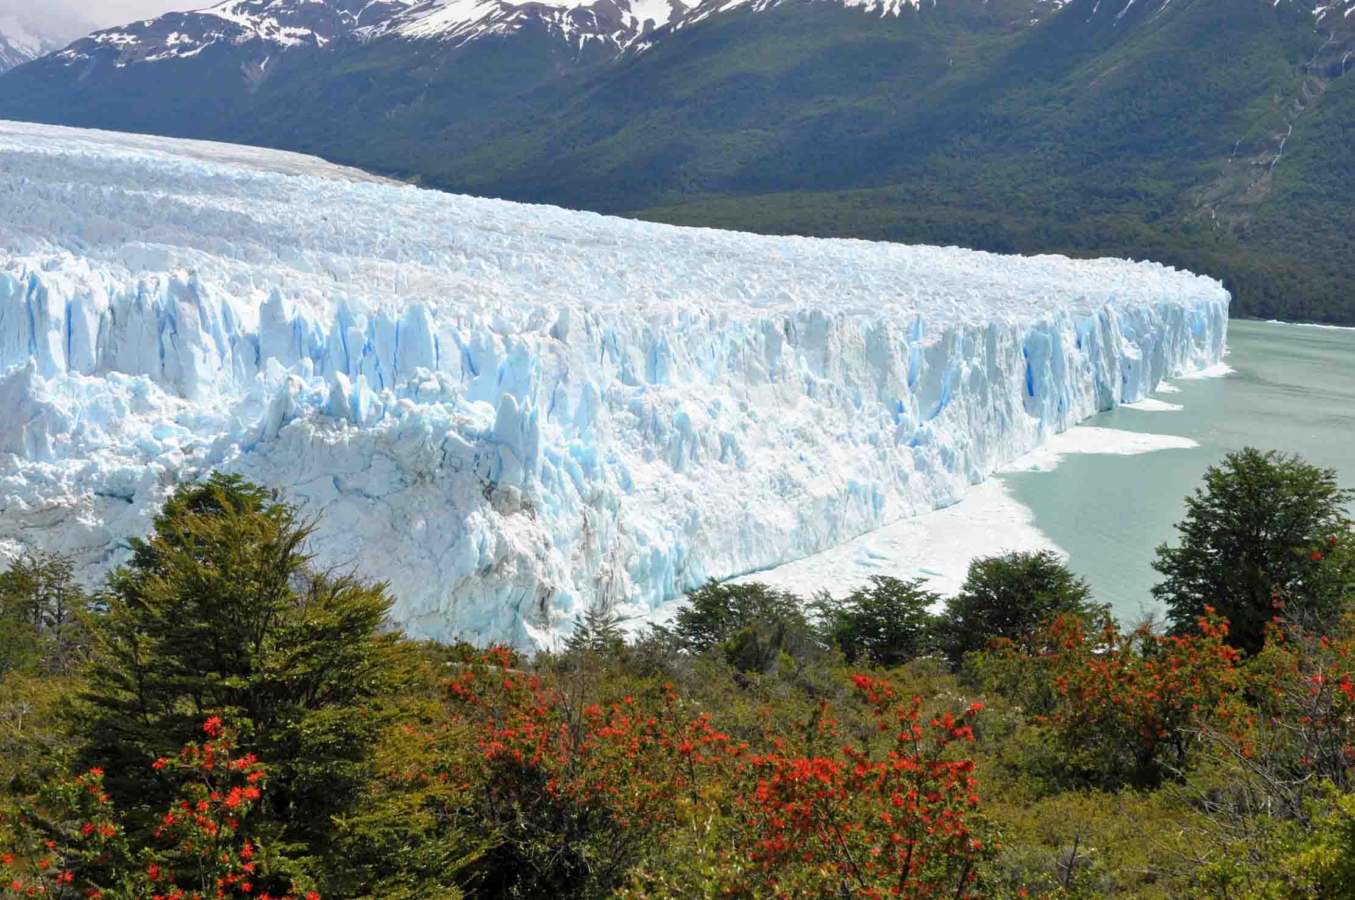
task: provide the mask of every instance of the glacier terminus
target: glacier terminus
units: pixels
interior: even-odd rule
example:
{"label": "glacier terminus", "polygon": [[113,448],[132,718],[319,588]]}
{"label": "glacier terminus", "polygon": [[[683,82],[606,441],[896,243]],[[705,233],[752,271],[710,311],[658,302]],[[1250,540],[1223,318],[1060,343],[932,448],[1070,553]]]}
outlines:
{"label": "glacier terminus", "polygon": [[320,522],[311,546],[319,563],[390,581],[396,622],[418,637],[549,646],[585,610],[599,605],[642,616],[709,578],[733,577],[802,558],[904,517],[952,503],[996,469],[1098,411],[1144,398],[1163,378],[1218,363],[1225,352],[1229,296],[1217,281],[1147,262],[1003,256],[951,248],[765,236],[685,228],[426,191],[284,152],[0,122],[0,560],[29,546],[71,553],[91,577],[117,563],[175,484],[221,469],[276,488]]}

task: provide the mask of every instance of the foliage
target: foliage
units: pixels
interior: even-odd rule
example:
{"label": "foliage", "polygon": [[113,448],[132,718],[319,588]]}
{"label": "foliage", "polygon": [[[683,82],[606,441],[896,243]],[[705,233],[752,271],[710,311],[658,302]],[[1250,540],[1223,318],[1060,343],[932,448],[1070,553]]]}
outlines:
{"label": "foliage", "polygon": [[466,758],[450,757],[459,764],[456,777],[484,786],[475,815],[501,837],[487,852],[477,873],[480,889],[490,896],[599,896],[617,888],[652,836],[671,823],[675,798],[690,785],[695,761],[726,738],[714,731],[707,718],[681,722],[676,696],[669,692],[642,706],[630,695],[606,704],[578,702],[547,685],[540,677],[513,668],[513,656],[499,649],[463,666],[446,684],[453,710],[470,731],[462,734],[477,751]]}
{"label": "foliage", "polygon": [[1024,696],[1025,705],[1047,729],[1060,778],[1066,785],[1112,788],[1123,786],[1153,787],[1185,768],[1199,728],[1234,720],[1237,714],[1230,704],[1240,689],[1239,652],[1227,643],[1228,624],[1209,609],[1192,632],[1165,638],[1143,628],[1124,634],[1107,615],[1097,628],[1089,628],[1086,618],[1064,614],[1042,628],[1025,649],[1009,641],[994,650],[989,674],[1038,692]]}
{"label": "foliage", "polygon": [[1345,794],[1336,798],[1327,811],[1312,825],[1312,829],[1282,863],[1289,889],[1298,888],[1312,896],[1327,897],[1339,897],[1355,883],[1355,795]]}
{"label": "foliage", "polygon": [[[977,865],[986,846],[974,830],[973,812],[979,805],[974,761],[952,750],[974,740],[973,724],[984,705],[974,702],[960,716],[950,712],[924,716],[922,697],[901,698],[890,682],[858,674],[852,677],[879,731],[891,737],[883,746],[848,746],[818,756],[787,756],[778,748],[749,758],[757,783],[743,823],[756,875],[754,895],[785,893],[806,896],[976,896]],[[822,738],[836,737],[826,710],[817,724]]]}
{"label": "foliage", "polygon": [[940,627],[940,640],[953,665],[959,665],[967,653],[985,649],[992,640],[1020,641],[1036,633],[1040,626],[1063,614],[1090,616],[1097,610],[1086,582],[1074,575],[1056,555],[1048,551],[1030,553],[1015,553],[976,560],[970,564],[967,577],[958,594],[947,600]]}
{"label": "foliage", "polygon": [[1332,576],[1333,560],[1345,562],[1349,554],[1329,556],[1351,527],[1344,508],[1355,495],[1339,487],[1334,471],[1314,467],[1297,458],[1248,448],[1228,455],[1221,464],[1207,470],[1204,486],[1188,499],[1186,518],[1176,526],[1180,536],[1180,546],[1159,548],[1154,568],[1165,577],[1153,594],[1167,605],[1169,618],[1178,631],[1189,629],[1209,605],[1232,623],[1231,642],[1251,654],[1262,648],[1269,623],[1278,613],[1315,626],[1332,620],[1339,611],[1349,579]]}
{"label": "foliage", "polygon": [[62,675],[68,674],[79,664],[86,649],[87,639],[81,617],[90,608],[91,600],[75,579],[71,560],[58,554],[26,552],[0,575],[0,676],[11,671],[40,671]]}
{"label": "foliage", "polygon": [[[177,900],[254,896],[279,900],[297,900],[302,895],[279,870],[269,849],[274,835],[266,822],[260,828],[258,811],[267,783],[267,769],[254,755],[237,753],[233,732],[214,716],[202,725],[206,741],[186,745],[177,753],[145,764],[174,789],[174,800],[160,816],[151,841],[134,844],[105,787],[103,769],[96,768],[46,786],[35,804],[22,806],[0,821],[12,850],[0,855],[0,897],[104,898],[108,900],[137,900],[151,896]],[[306,900],[319,900],[315,892],[306,892]]]}
{"label": "foliage", "polygon": [[[165,802],[169,785],[135,761],[168,755],[191,738],[202,718],[219,715],[237,725],[242,746],[269,759],[274,767],[269,811],[285,826],[285,837],[302,857],[323,846],[333,816],[352,808],[369,777],[378,726],[373,705],[389,674],[392,637],[378,634],[390,602],[382,587],[311,571],[302,547],[308,532],[292,509],[267,492],[231,477],[219,477],[179,489],[166,504],[149,539],[133,542],[131,561],[109,578],[108,613],[97,620],[94,661],[88,675],[83,728],[89,760],[107,769],[109,793],[131,809]],[[152,824],[142,817],[134,825],[143,830]]]}
{"label": "foliage", "polygon": [[468,791],[463,783],[447,778],[442,755],[448,718],[442,685],[449,653],[441,647],[403,642],[399,647],[389,696],[382,697],[382,729],[374,749],[370,777],[355,805],[334,817],[319,879],[325,897],[349,897],[376,900],[458,900],[467,867],[483,852],[486,842],[481,824],[467,825]]}
{"label": "foliage", "polygon": [[[878,579],[841,601],[821,600],[816,626],[795,597],[757,585],[706,585],[671,627],[618,643],[615,617],[600,611],[580,621],[576,639],[558,655],[423,644],[374,631],[385,599],[379,590],[309,569],[302,525],[272,494],[228,478],[180,490],[88,616],[95,649],[69,673],[35,664],[0,677],[0,897],[235,897],[459,900],[463,897],[819,897],[1340,896],[1349,882],[1355,807],[1355,611],[1269,622],[1262,647],[1247,655],[1233,645],[1229,621],[1211,608],[1170,634],[1121,629],[1052,558],[1010,557],[977,563],[968,599],[932,621],[929,595],[914,583]],[[933,629],[958,626],[958,610],[994,633],[958,670],[928,653]],[[1348,597],[1348,534],[1328,546],[1305,590]],[[997,606],[1024,590],[1038,609],[1004,621]],[[179,732],[182,746],[139,754]]]}
{"label": "foliage", "polygon": [[841,601],[827,596],[815,605],[826,639],[837,646],[848,660],[884,667],[897,666],[923,655],[930,649],[937,621],[929,610],[940,602],[939,596],[924,589],[921,581],[907,581],[885,576],[870,576],[868,587],[857,588]]}
{"label": "foliage", "polygon": [[679,646],[690,652],[701,653],[719,647],[733,666],[744,672],[765,672],[775,665],[783,651],[802,654],[816,644],[816,637],[804,613],[802,601],[792,595],[758,584],[729,584],[712,581],[687,595],[687,602],[678,613],[671,632]]}
{"label": "foliage", "polygon": [[923,714],[923,698],[902,699],[890,682],[857,674],[852,683],[870,723],[859,746],[843,742],[825,701],[801,742],[759,734],[744,741],[715,727],[713,715],[692,711],[669,684],[646,694],[580,705],[538,676],[518,670],[510,653],[498,649],[465,666],[446,685],[478,752],[461,760],[456,777],[485,787],[476,813],[502,837],[486,855],[476,886],[490,896],[602,896],[617,890],[628,880],[636,893],[659,897],[675,887],[643,862],[669,834],[698,828],[708,835],[703,847],[683,847],[703,858],[696,865],[712,891],[732,896],[883,896],[898,889],[908,896],[971,895],[985,844],[975,831],[978,800],[973,761],[962,754],[982,704],[972,704],[962,713]]}

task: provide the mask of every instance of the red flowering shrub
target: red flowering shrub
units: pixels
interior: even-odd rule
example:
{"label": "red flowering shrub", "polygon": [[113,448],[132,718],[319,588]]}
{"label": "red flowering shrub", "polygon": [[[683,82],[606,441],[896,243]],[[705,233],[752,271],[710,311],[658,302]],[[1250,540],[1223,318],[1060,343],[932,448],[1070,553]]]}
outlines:
{"label": "red flowering shrub", "polygon": [[1074,615],[1057,618],[1044,628],[1027,650],[1008,643],[994,650],[997,678],[1009,672],[1013,683],[1038,686],[1039,696],[1027,703],[1037,720],[1048,725],[1057,741],[1063,776],[1107,788],[1127,783],[1150,787],[1182,768],[1201,728],[1212,722],[1228,727],[1241,716],[1236,704],[1243,681],[1240,653],[1226,642],[1229,624],[1209,609],[1193,633],[1161,637],[1143,629],[1125,634],[1108,617],[1096,625]]}
{"label": "red flowering shrub", "polygon": [[[691,883],[700,878],[714,891],[733,896],[971,896],[984,843],[974,832],[972,818],[979,802],[972,763],[962,752],[981,706],[977,703],[963,713],[925,716],[920,699],[900,700],[888,682],[857,676],[856,693],[868,707],[873,732],[858,743],[842,742],[826,703],[806,744],[792,747],[783,739],[740,740],[717,728],[709,714],[688,712],[672,689],[604,704],[574,702],[533,675],[512,670],[510,657],[498,650],[460,671],[447,685],[464,721],[472,726],[477,752],[455,776],[465,780],[471,793],[484,796],[483,816],[498,832],[479,883],[487,892],[566,896],[614,891],[634,875],[632,869],[678,835],[696,835],[704,863],[683,859]],[[664,892],[642,874],[637,893]]]}
{"label": "red flowering shrub", "polygon": [[1306,821],[1310,812],[1305,802],[1327,784],[1345,793],[1355,787],[1355,639],[1309,635],[1297,626],[1273,625],[1265,650],[1246,668],[1247,715],[1227,723],[1231,727],[1206,729],[1204,735],[1215,758],[1235,763],[1241,774],[1234,776],[1234,787],[1266,794],[1266,805],[1283,817]]}
{"label": "red flowering shrub", "polygon": [[111,873],[129,868],[130,855],[120,823],[103,788],[104,773],[96,768],[74,778],[46,786],[36,806],[7,812],[0,822],[0,897],[11,898],[39,896],[60,898],[104,896],[103,889],[117,877]]}
{"label": "red flowering shrub", "polygon": [[[266,769],[253,755],[235,755],[233,734],[214,716],[203,725],[205,741],[185,746],[176,757],[156,759],[151,770],[178,787],[178,801],[162,815],[149,846],[132,847],[120,817],[103,788],[104,773],[99,768],[48,786],[35,804],[8,816],[7,848],[0,855],[0,897],[99,898],[106,900],[204,900],[208,898],[253,897],[262,900],[299,900],[288,880],[273,873],[253,819],[266,784]],[[317,893],[307,893],[306,900],[319,900]]]}
{"label": "red flowering shrub", "polygon": [[[984,841],[974,833],[971,818],[979,803],[973,762],[960,751],[975,738],[972,725],[983,705],[975,703],[959,716],[949,712],[933,717],[923,715],[921,698],[901,699],[887,681],[857,674],[853,680],[884,740],[866,745],[848,745],[814,756],[797,755],[780,746],[748,757],[744,778],[750,786],[738,803],[742,849],[753,864],[744,891],[753,895],[886,897],[974,896],[975,864],[984,849]],[[825,711],[819,725],[823,738],[836,738],[836,727]]]}
{"label": "red flowering shrub", "polygon": [[633,696],[603,705],[572,702],[537,676],[514,670],[511,652],[496,648],[461,670],[446,683],[453,708],[461,722],[469,726],[475,753],[462,756],[454,772],[482,802],[478,813],[495,833],[493,846],[480,865],[481,883],[486,892],[562,896],[607,890],[619,883],[650,837],[672,821],[675,797],[690,783],[696,763],[708,752],[717,752],[728,740],[704,718],[679,722],[676,697],[670,691],[641,705]]}

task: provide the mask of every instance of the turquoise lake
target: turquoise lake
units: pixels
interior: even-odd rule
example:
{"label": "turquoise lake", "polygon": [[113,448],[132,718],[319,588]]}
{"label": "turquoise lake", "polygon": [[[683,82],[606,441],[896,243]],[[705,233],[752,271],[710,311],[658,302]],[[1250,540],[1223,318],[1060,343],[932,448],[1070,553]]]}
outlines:
{"label": "turquoise lake", "polygon": [[1133,456],[1082,454],[1067,456],[1054,471],[1000,475],[1013,497],[1033,511],[1036,526],[1070,555],[1070,565],[1090,582],[1099,600],[1111,603],[1120,618],[1131,622],[1157,609],[1149,592],[1157,577],[1151,566],[1156,546],[1174,539],[1173,525],[1183,515],[1183,500],[1200,482],[1205,469],[1230,451],[1249,446],[1300,454],[1312,463],[1336,469],[1344,483],[1355,488],[1355,329],[1335,329],[1237,321],[1230,324],[1228,365],[1235,371],[1225,377],[1174,381],[1178,392],[1155,395],[1161,400],[1184,407],[1179,411],[1151,411],[1123,408],[1094,417],[1085,424],[1138,432],[1177,435],[1197,441],[1199,448],[1165,450]]}

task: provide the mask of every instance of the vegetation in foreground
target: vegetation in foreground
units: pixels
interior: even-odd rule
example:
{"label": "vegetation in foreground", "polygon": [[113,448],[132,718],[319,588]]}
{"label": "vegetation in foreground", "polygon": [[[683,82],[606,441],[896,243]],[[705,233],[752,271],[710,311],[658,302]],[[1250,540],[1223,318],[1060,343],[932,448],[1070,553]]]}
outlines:
{"label": "vegetation in foreground", "polygon": [[1055,557],[1020,554],[975,562],[961,594],[943,602],[917,584],[882,577],[845,596],[804,600],[758,585],[704,585],[672,624],[624,640],[620,624],[602,610],[585,617],[564,649],[527,659],[508,649],[412,643],[383,624],[390,600],[382,586],[315,570],[305,552],[307,525],[273,494],[228,476],[181,488],[99,593],[83,592],[63,558],[31,554],[0,575],[0,897],[77,898],[807,897],[1343,897],[1355,882],[1355,544],[1336,476],[1295,459],[1249,450],[1226,458],[1189,502],[1178,543],[1158,553],[1168,625],[1122,629]]}

